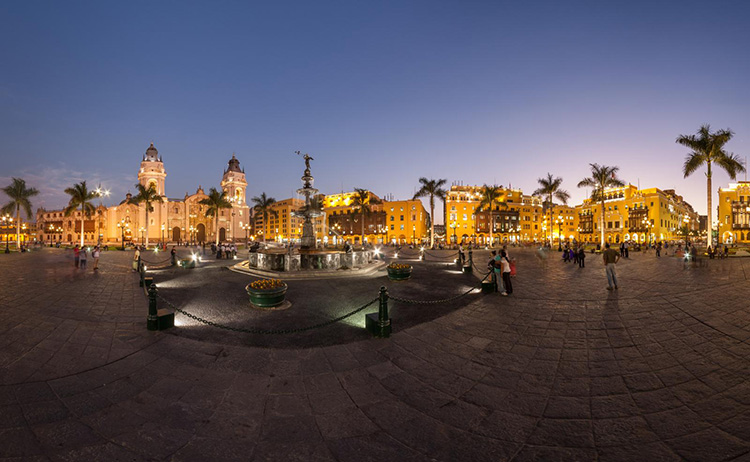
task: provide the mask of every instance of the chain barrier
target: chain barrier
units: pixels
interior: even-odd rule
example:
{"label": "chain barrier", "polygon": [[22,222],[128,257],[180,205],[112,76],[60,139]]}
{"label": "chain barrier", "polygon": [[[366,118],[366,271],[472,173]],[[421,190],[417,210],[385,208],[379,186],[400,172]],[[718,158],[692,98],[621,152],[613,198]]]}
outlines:
{"label": "chain barrier", "polygon": [[148,261],[141,257],[141,261],[149,265],[156,265],[163,264],[163,263],[171,261],[171,256],[163,260],[155,261]]}
{"label": "chain barrier", "polygon": [[481,288],[482,283],[487,279],[492,272],[488,272],[480,281],[479,283],[471,288],[465,292],[455,296],[448,298],[444,299],[432,300],[417,300],[405,299],[397,297],[393,295],[389,294],[390,299],[404,303],[411,304],[435,304],[446,303],[460,298],[467,295],[473,291]]}
{"label": "chain barrier", "polygon": [[434,255],[428,252],[429,251],[424,251],[424,254],[429,256],[432,258],[440,259],[449,260],[455,259],[459,254],[459,252],[457,252],[447,255]]}
{"label": "chain barrier", "polygon": [[177,312],[186,316],[200,323],[226,330],[243,333],[271,335],[282,334],[289,334],[303,332],[328,326],[343,320],[356,314],[364,310],[378,301],[379,296],[364,305],[348,313],[333,319],[313,325],[301,328],[272,330],[241,328],[228,326],[212,321],[207,320],[196,315],[190,313],[176,306],[160,295],[156,296],[167,304],[171,308]]}

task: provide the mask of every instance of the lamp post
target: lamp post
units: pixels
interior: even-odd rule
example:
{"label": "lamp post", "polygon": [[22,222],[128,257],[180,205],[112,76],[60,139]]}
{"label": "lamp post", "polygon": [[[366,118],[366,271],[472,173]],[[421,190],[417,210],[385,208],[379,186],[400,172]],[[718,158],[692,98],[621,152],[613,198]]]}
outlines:
{"label": "lamp post", "polygon": [[558,226],[558,251],[562,251],[562,245],[561,247],[562,240],[561,229],[563,221],[563,216],[559,215],[555,222]]}
{"label": "lamp post", "polygon": [[161,226],[161,241],[162,247],[164,244],[164,238],[165,226],[163,223]]}
{"label": "lamp post", "polygon": [[141,233],[142,241],[142,246],[145,242],[145,229],[142,225],[139,229]]}
{"label": "lamp post", "polygon": [[686,214],[683,218],[685,233],[685,242],[687,246],[688,240],[688,225],[690,221],[688,214],[687,216]]}
{"label": "lamp post", "polygon": [[6,254],[10,253],[9,248],[9,233],[8,235],[9,227],[9,222],[12,222],[12,217],[11,219],[8,215],[4,215],[0,220],[2,220],[3,228],[5,232],[6,240],[6,247],[5,252]]}

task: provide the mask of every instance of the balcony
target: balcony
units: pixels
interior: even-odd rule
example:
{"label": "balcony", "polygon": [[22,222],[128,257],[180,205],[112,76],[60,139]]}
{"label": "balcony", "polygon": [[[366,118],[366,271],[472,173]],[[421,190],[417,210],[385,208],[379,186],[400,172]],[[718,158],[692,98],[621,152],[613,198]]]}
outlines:
{"label": "balcony", "polygon": [[739,230],[750,229],[750,223],[733,223],[732,225],[732,229],[737,230]]}

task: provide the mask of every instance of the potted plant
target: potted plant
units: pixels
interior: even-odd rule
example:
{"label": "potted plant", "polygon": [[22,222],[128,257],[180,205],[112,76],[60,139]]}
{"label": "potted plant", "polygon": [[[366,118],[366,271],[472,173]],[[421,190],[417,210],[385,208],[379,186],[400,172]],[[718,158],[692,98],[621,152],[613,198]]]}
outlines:
{"label": "potted plant", "polygon": [[269,308],[281,305],[285,300],[285,296],[288,285],[279,279],[260,279],[252,282],[246,286],[246,291],[248,292],[250,301],[253,305],[264,308]]}
{"label": "potted plant", "polygon": [[394,281],[398,281],[407,280],[411,278],[412,270],[412,266],[408,264],[391,263],[386,267],[389,279]]}

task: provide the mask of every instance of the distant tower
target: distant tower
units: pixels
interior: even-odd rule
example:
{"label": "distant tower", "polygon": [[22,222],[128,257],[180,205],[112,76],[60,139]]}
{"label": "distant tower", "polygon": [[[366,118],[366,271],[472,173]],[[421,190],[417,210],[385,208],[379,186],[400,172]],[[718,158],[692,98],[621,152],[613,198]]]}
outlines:
{"label": "distant tower", "polygon": [[148,188],[150,184],[154,185],[158,194],[165,196],[165,182],[166,172],[161,158],[152,142],[143,157],[138,175],[138,179],[139,183]]}
{"label": "distant tower", "polygon": [[224,172],[221,184],[221,188],[226,194],[227,199],[232,203],[232,208],[228,217],[231,222],[229,228],[230,236],[233,240],[245,236],[244,227],[248,226],[250,221],[249,213],[249,209],[246,203],[246,193],[247,183],[244,170],[240,168],[240,163],[233,153],[233,157],[229,160],[227,169]]}

